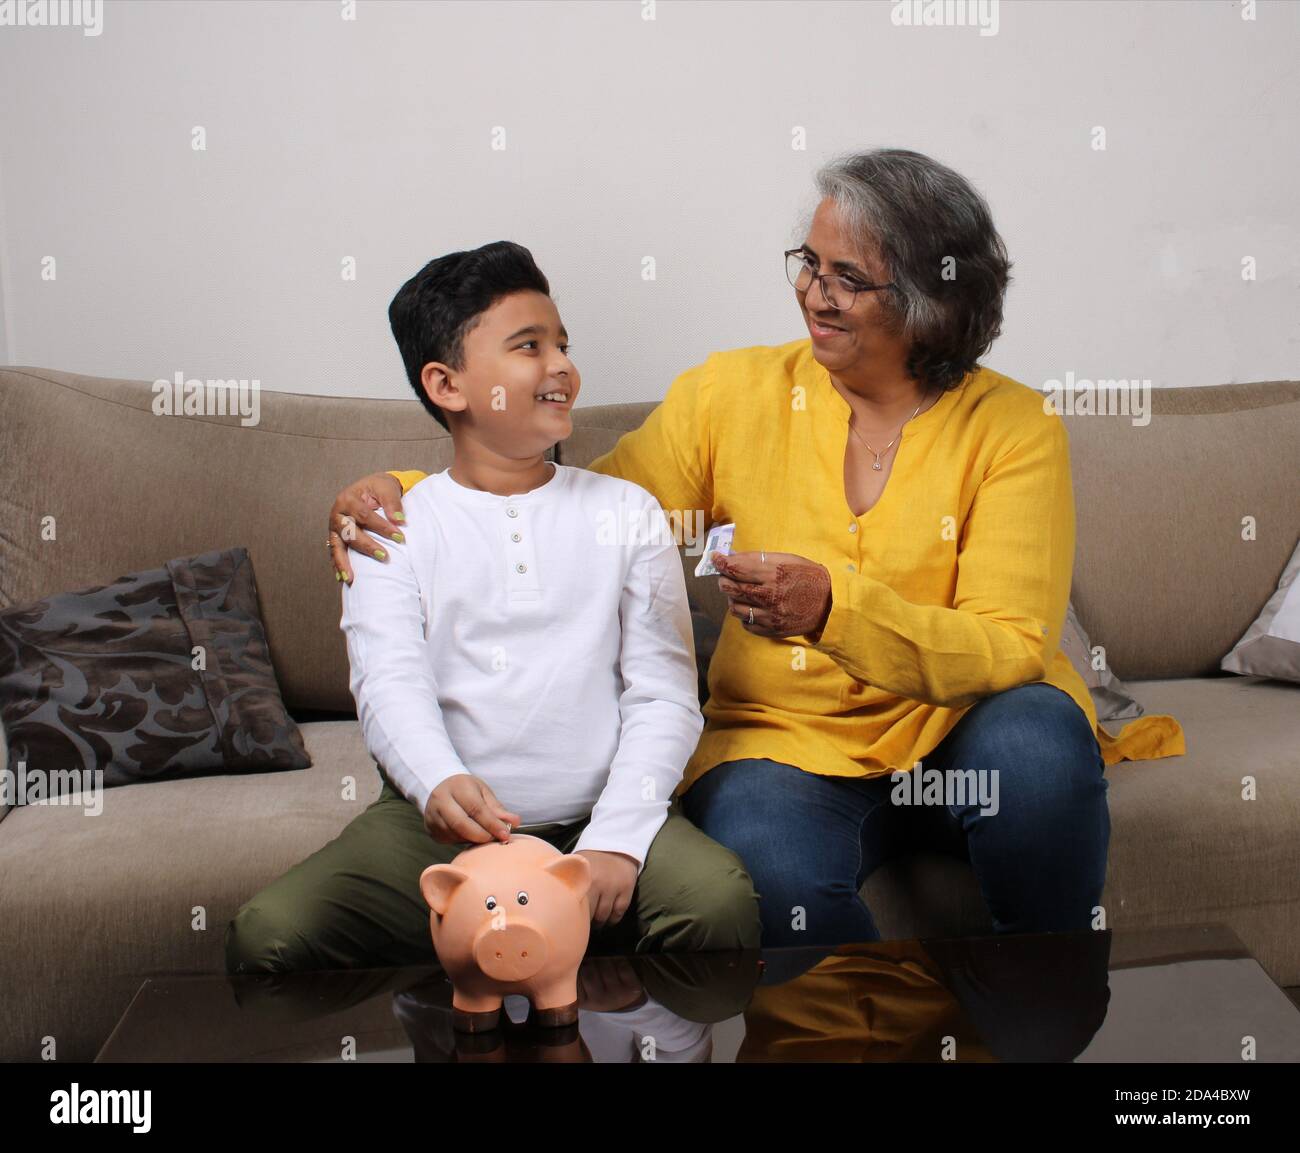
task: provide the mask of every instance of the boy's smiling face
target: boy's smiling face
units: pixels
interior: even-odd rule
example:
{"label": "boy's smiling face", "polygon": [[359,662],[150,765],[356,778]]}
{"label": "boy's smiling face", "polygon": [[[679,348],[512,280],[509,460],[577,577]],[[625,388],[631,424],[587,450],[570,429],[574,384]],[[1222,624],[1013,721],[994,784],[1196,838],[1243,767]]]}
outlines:
{"label": "boy's smiling face", "polygon": [[[537,455],[572,434],[571,412],[580,388],[580,373],[567,355],[568,338],[552,298],[536,291],[510,293],[480,315],[463,340],[463,366],[459,371],[441,363],[425,364],[421,379],[427,395],[444,409],[458,414],[450,423],[496,453],[516,460]],[[563,395],[559,400],[541,400],[548,393]]]}

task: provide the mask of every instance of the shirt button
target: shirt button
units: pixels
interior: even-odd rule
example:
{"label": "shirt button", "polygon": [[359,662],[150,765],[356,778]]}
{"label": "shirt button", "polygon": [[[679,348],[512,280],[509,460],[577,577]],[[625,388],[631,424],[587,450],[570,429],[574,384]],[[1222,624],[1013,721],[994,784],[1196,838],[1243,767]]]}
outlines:
{"label": "shirt button", "polygon": [[526,572],[527,565],[521,562],[516,565],[516,571],[520,573]]}
{"label": "shirt button", "polygon": [[514,518],[518,516],[518,510],[514,507],[508,507],[506,510],[508,516]]}
{"label": "shirt button", "polygon": [[848,531],[851,533],[856,533],[858,530],[858,526],[855,521],[848,526]]}
{"label": "shirt button", "polygon": [[849,563],[845,566],[847,571],[851,571],[850,572],[854,571],[855,567],[853,563]]}
{"label": "shirt button", "polygon": [[511,537],[512,541],[517,542],[521,541],[521,534],[517,532],[512,532]]}

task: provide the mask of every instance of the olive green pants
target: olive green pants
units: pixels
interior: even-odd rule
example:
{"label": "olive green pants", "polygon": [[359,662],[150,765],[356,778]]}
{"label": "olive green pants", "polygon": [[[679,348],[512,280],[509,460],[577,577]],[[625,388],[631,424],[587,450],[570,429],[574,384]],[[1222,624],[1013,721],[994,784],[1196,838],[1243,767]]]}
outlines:
{"label": "olive green pants", "polygon": [[[444,844],[432,840],[417,809],[380,772],[384,781],[381,796],[348,824],[343,833],[248,900],[227,927],[224,941],[227,972],[234,973],[387,967],[437,964],[430,931],[430,911],[419,889],[419,879],[428,865],[451,862],[470,843]],[[629,907],[619,922],[601,928],[592,923],[591,954],[758,949],[761,929],[758,898],[740,857],[699,831],[680,811],[676,798],[651,846]],[[545,839],[564,853],[572,850],[588,821],[538,825],[515,830]]]}

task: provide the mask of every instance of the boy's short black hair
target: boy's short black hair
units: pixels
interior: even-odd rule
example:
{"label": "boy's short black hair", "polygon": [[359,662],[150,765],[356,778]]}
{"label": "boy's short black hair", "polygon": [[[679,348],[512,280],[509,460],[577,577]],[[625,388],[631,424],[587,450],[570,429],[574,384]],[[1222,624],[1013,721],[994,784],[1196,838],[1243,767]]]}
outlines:
{"label": "boy's short black hair", "polygon": [[428,398],[420,381],[424,364],[437,361],[457,370],[464,369],[464,338],[477,322],[477,318],[503,297],[519,291],[535,291],[550,296],[548,281],[536,264],[529,250],[515,242],[497,241],[473,250],[450,253],[430,261],[400,288],[388,307],[389,320],[411,385],[421,403],[444,428],[449,428],[444,410]]}

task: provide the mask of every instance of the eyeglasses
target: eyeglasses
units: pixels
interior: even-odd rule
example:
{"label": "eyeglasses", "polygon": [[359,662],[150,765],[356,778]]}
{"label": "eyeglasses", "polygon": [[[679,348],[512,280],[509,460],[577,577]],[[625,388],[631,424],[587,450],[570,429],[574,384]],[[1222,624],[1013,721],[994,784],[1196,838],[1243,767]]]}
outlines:
{"label": "eyeglasses", "polygon": [[806,292],[814,281],[820,281],[822,293],[829,307],[837,312],[852,308],[858,292],[870,291],[893,287],[893,282],[877,285],[862,284],[846,276],[829,274],[818,275],[810,256],[802,249],[785,251],[787,278],[793,287],[802,292]]}

